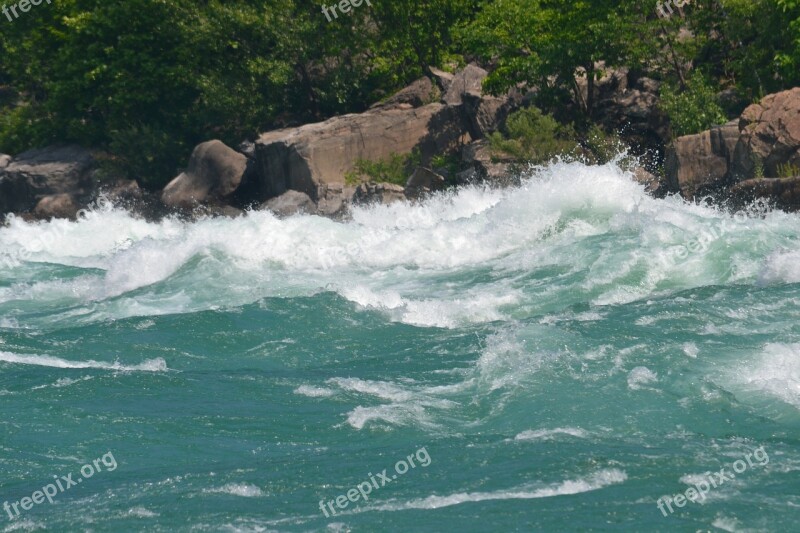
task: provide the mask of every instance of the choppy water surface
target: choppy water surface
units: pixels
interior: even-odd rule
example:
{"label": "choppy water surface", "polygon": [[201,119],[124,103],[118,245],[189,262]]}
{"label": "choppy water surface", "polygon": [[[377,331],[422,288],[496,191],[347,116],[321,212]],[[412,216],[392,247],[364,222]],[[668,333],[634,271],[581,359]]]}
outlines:
{"label": "choppy water surface", "polygon": [[[500,191],[469,188],[419,204],[360,209],[347,224],[308,215],[282,220],[264,212],[233,220],[143,222],[117,210],[98,210],[82,221],[30,224],[14,221],[0,232],[0,502],[14,503],[111,452],[118,466],[112,470],[99,461],[97,473],[12,519],[13,511],[0,514],[0,531],[528,531],[533,530],[790,531],[800,522],[800,217],[779,212],[735,216],[673,198],[653,200],[619,168],[559,164],[534,173],[520,188]],[[719,484],[695,500],[658,508],[659,497],[682,494],[713,479]],[[355,503],[345,496],[361,484]]]}

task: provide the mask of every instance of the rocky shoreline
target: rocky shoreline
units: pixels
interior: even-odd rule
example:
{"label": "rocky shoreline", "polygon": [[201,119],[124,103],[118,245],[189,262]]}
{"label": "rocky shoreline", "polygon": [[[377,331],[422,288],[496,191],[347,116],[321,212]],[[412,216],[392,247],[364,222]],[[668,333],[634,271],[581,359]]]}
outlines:
{"label": "rocky shoreline", "polygon": [[[196,146],[185,170],[159,191],[144,190],[134,180],[118,179],[102,168],[102,154],[74,145],[60,145],[27,151],[14,157],[0,154],[0,216],[13,214],[29,221],[72,217],[101,196],[149,220],[175,214],[186,216],[239,216],[247,209],[267,209],[281,216],[305,213],[343,219],[352,204],[384,203],[419,198],[429,192],[478,181],[500,186],[513,183],[513,159],[498,157],[489,147],[488,136],[500,128],[510,113],[529,104],[531,93],[516,89],[501,97],[482,94],[481,84],[488,72],[472,64],[454,75],[433,69],[429,75],[363,113],[338,116],[323,122],[269,132],[234,149],[215,139]],[[667,141],[668,126],[658,108],[659,82],[645,77],[636,78],[626,69],[610,72],[594,85],[598,123],[621,132],[630,143],[663,154],[663,172],[642,168],[632,169],[634,177],[656,195],[677,193],[690,200],[709,198],[720,203],[745,203],[763,197],[785,210],[800,210],[800,87],[771,95],[745,109],[739,119],[701,133]],[[358,161],[380,161],[398,154],[410,154],[405,184],[381,182],[359,172]],[[441,165],[443,154],[456,164]]]}

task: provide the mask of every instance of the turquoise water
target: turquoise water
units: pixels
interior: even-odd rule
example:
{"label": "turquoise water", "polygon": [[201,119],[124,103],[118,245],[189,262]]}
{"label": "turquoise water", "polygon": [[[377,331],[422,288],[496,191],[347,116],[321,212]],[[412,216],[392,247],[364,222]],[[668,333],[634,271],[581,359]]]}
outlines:
{"label": "turquoise water", "polygon": [[[469,188],[419,204],[361,209],[345,224],[311,216],[279,220],[264,212],[233,220],[143,222],[115,209],[101,208],[80,221],[28,224],[14,220],[0,235],[0,502],[17,503],[61,477],[81,478],[81,468],[99,458],[92,476],[25,510],[0,514],[0,531],[792,531],[800,521],[800,217],[777,212],[731,215],[676,199],[652,200],[618,168],[560,164],[536,172],[519,188],[502,191]],[[674,496],[705,484],[709,490],[679,507]],[[727,476],[714,488],[707,478],[723,468]],[[367,500],[345,496],[360,484]],[[656,504],[670,494],[672,513]]]}

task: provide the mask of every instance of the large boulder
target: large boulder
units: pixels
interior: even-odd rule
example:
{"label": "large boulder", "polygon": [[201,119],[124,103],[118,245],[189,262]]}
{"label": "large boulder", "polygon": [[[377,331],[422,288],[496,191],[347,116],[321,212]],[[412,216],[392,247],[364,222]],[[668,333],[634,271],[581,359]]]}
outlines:
{"label": "large boulder", "polygon": [[404,188],[399,185],[387,183],[377,183],[370,182],[360,184],[357,188],[353,200],[353,204],[378,204],[387,205],[399,201],[405,200]]}
{"label": "large boulder", "polygon": [[773,202],[777,207],[789,211],[800,211],[800,177],[792,177],[790,178],[780,178],[750,179],[739,182],[731,189],[731,196],[736,205],[740,206],[749,204],[758,198],[764,198]]}
{"label": "large boulder", "polygon": [[665,162],[666,183],[671,190],[680,192],[685,198],[691,198],[720,189],[730,183],[730,169],[735,146],[739,139],[739,130],[736,120],[722,126],[716,127],[698,134],[679,137],[668,147]]}
{"label": "large boulder", "polygon": [[441,91],[429,77],[424,77],[417,80],[384,101],[374,104],[371,108],[389,107],[407,104],[413,107],[420,107],[437,101],[441,95]]}
{"label": "large boulder", "polygon": [[482,90],[482,85],[483,81],[488,75],[487,71],[473,64],[472,63],[456,74],[450,83],[447,91],[442,100],[445,103],[449,105],[458,105],[462,104],[464,95],[470,92],[480,94]]}
{"label": "large boulder", "polygon": [[664,192],[661,189],[662,185],[661,181],[658,177],[642,167],[637,167],[633,170],[632,175],[634,181],[644,186],[646,191],[652,195],[657,196]]}
{"label": "large boulder", "polygon": [[[657,149],[663,145],[669,136],[669,123],[666,114],[659,108],[660,96],[660,82],[646,77],[636,77],[626,68],[603,70],[604,74],[595,85],[595,103],[593,113],[594,120],[602,124],[607,131],[618,131],[627,142],[640,150]],[[586,95],[586,80],[581,77],[579,85]]]}
{"label": "large boulder", "polygon": [[484,140],[479,140],[463,147],[462,153],[462,162],[470,168],[458,174],[459,182],[488,182],[493,185],[502,186],[514,185],[517,181],[512,171],[513,160],[506,157],[500,157],[493,153],[488,141]]}
{"label": "large boulder", "polygon": [[239,186],[247,167],[247,157],[217,140],[212,140],[198,145],[192,153],[187,170],[174,179],[164,188],[161,198],[164,205],[180,208],[192,208],[202,204],[221,205],[227,202]]}
{"label": "large boulder", "polygon": [[61,193],[62,194],[51,195],[43,197],[37,204],[33,210],[33,214],[36,218],[45,220],[54,218],[75,219],[80,207],[77,201],[71,194]]}
{"label": "large boulder", "polygon": [[13,158],[9,155],[5,154],[0,154],[0,170],[4,169],[5,168],[11,163],[12,159]]}
{"label": "large boulder", "polygon": [[469,91],[462,96],[463,105],[470,128],[470,133],[473,138],[478,139],[488,137],[491,133],[499,130],[511,112],[519,107],[522,100],[519,93],[514,91],[502,96],[485,96],[476,91]]}
{"label": "large boulder", "polygon": [[417,198],[427,193],[443,190],[446,185],[446,179],[441,175],[428,168],[422,167],[418,167],[415,171],[409,178],[406,184],[405,191],[406,196],[413,198]]}
{"label": "large boulder", "polygon": [[0,170],[0,215],[10,212],[30,212],[42,198],[53,195],[68,194],[78,197],[85,195],[91,184],[90,174],[95,162],[89,151],[74,145],[57,145],[45,148],[31,150],[20,154]]}
{"label": "large boulder", "polygon": [[736,181],[757,177],[756,166],[761,165],[765,177],[778,177],[778,165],[789,165],[800,168],[800,87],[767,96],[758,104],[754,104],[745,109],[739,122],[741,137],[735,149],[732,165],[732,177]]}
{"label": "large boulder", "polygon": [[440,70],[434,67],[429,67],[429,72],[435,81],[438,87],[445,93],[448,91],[455,77],[455,75],[451,73]]}
{"label": "large boulder", "polygon": [[262,204],[260,209],[264,210],[268,210],[280,217],[287,217],[299,214],[313,214],[316,210],[316,205],[307,194],[297,191],[290,190],[277,197],[273,198]]}
{"label": "large boulder", "polygon": [[358,159],[374,161],[386,160],[393,154],[406,154],[418,149],[423,164],[427,164],[434,155],[454,150],[469,133],[460,110],[438,103],[416,108],[402,106],[374,109],[361,114],[354,114],[335,117],[324,122],[265,133],[256,141],[256,169],[258,185],[256,194],[261,202],[290,190],[305,192],[315,203],[327,198],[334,204],[339,201],[333,198],[338,190],[345,195],[345,174],[354,171]]}

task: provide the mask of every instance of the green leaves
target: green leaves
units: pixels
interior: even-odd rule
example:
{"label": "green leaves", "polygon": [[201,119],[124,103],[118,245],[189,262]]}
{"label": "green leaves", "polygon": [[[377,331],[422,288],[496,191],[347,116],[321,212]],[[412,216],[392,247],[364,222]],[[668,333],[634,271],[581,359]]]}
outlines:
{"label": "green leaves", "polygon": [[701,72],[695,71],[687,81],[687,86],[685,90],[670,84],[663,86],[661,92],[661,107],[670,119],[673,137],[694,134],[706,130],[713,126],[725,123],[727,119],[722,109],[717,101],[715,92]]}

